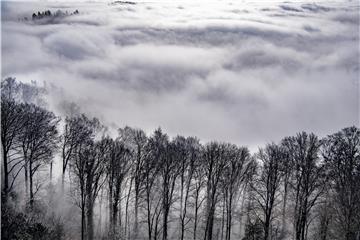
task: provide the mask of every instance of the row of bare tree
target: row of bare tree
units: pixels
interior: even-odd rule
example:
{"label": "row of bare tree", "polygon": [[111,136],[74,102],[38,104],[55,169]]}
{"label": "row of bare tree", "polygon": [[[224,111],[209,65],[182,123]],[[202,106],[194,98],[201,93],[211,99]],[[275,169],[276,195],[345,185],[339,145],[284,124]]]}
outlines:
{"label": "row of bare tree", "polygon": [[[239,239],[249,240],[262,239],[266,240],[287,239],[303,240],[308,239],[331,239],[358,240],[360,236],[360,130],[356,127],[350,127],[321,139],[314,135],[303,132],[291,137],[286,137],[278,143],[270,143],[252,156],[247,148],[216,141],[204,144],[195,137],[178,136],[171,139],[160,128],[148,137],[143,130],[127,127],[119,129],[117,138],[110,138],[105,127],[95,118],[89,118],[83,114],[77,113],[67,116],[62,120],[35,100],[39,92],[38,88],[19,83],[10,78],[2,82],[1,103],[1,139],[3,167],[2,201],[6,204],[19,189],[19,182],[24,185],[27,201],[31,209],[42,196],[39,191],[44,184],[38,176],[44,175],[42,169],[50,169],[49,182],[53,179],[53,166],[62,166],[61,189],[62,194],[71,194],[81,211],[80,235],[82,240],[105,239],[147,239],[151,240],[184,239],[224,240]],[[107,232],[99,234],[97,230],[104,223]],[[99,217],[104,208],[104,204],[106,211],[105,217]],[[100,226],[93,223],[100,218]],[[106,197],[106,204],[101,200]]]}

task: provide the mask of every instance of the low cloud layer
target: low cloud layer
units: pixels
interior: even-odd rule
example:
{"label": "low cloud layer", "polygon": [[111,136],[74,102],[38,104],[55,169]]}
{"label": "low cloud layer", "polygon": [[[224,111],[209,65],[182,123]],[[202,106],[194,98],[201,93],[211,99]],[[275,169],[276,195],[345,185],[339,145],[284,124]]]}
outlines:
{"label": "low cloud layer", "polygon": [[[359,125],[359,3],[349,1],[308,3],[304,2],[254,2],[192,1],[170,2],[140,2],[136,4],[82,3],[18,3],[4,2],[2,9],[2,71],[3,77],[12,76],[22,81],[36,80],[54,86],[49,98],[52,109],[61,114],[64,100],[77,103],[85,112],[97,116],[109,126],[116,127],[127,125],[140,127],[150,132],[159,125],[171,135],[196,135],[205,141],[214,140],[229,141],[254,148],[270,141],[278,141],[284,136],[294,134],[299,131],[312,131],[323,136],[346,126]],[[48,24],[21,20],[34,12],[48,10],[74,11],[78,9],[81,14],[65,17],[56,23]]]}

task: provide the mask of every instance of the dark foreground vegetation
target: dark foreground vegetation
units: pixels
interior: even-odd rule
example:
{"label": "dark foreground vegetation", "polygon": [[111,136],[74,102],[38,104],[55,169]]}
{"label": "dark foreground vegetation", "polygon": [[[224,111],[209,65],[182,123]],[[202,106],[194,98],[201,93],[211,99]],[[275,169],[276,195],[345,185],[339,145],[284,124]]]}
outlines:
{"label": "dark foreground vegetation", "polygon": [[[45,90],[34,85],[20,83],[8,77],[1,84],[2,211],[1,224],[2,239],[144,239],[155,240],[159,239],[226,240],[277,240],[286,239],[303,240],[307,239],[322,240],[360,240],[360,130],[356,127],[348,127],[321,139],[312,133],[302,132],[268,144],[252,155],[246,147],[240,147],[230,143],[216,142],[202,143],[198,138],[178,136],[171,138],[159,128],[148,137],[141,129],[125,127],[118,130],[117,138],[110,137],[107,128],[97,119],[81,114],[77,107],[70,107],[67,116],[59,117],[47,109],[42,96]],[[54,168],[61,168],[60,175],[54,176]]]}

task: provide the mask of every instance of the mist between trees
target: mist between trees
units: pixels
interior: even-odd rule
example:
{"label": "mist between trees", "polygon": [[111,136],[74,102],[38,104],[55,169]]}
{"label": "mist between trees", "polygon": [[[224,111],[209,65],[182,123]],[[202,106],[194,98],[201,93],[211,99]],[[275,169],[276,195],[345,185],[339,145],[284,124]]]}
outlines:
{"label": "mist between trees", "polygon": [[[326,240],[360,240],[360,132],[358,127],[347,127],[322,139],[311,133],[303,132],[284,138],[278,143],[269,143],[253,155],[247,148],[216,141],[204,144],[197,138],[178,136],[171,138],[159,128],[148,137],[141,129],[126,127],[119,129],[117,138],[111,138],[107,133],[107,128],[97,119],[82,114],[74,107],[69,115],[61,118],[46,109],[46,103],[41,97],[44,90],[33,84],[22,84],[11,78],[6,78],[1,85],[2,206],[1,229],[2,239],[79,239],[83,240],[104,239],[135,240],[139,239],[160,240],[174,239],[209,240],[255,240],[259,239],[270,240],[292,239],[297,240],[313,239]],[[61,166],[61,179],[55,179],[53,175],[53,166]]]}

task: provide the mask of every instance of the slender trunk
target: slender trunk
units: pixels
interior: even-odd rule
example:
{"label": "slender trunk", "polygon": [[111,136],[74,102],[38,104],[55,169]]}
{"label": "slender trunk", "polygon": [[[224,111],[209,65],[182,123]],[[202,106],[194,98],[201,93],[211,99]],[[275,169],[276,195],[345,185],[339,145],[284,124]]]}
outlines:
{"label": "slender trunk", "polygon": [[24,175],[25,185],[25,194],[28,198],[29,194],[29,180],[28,165],[27,159],[25,158],[24,168],[24,172],[25,176]]}
{"label": "slender trunk", "polygon": [[229,203],[228,201],[227,212],[227,234],[226,234],[227,236],[226,240],[230,240],[231,238],[231,233],[232,217],[232,202],[233,196],[230,192]]}
{"label": "slender trunk", "polygon": [[[131,178],[130,184],[127,196],[125,210],[125,224],[124,233],[124,237],[127,238],[128,218],[128,210],[129,202],[132,186],[133,178]],[[130,229],[129,230],[128,232],[130,233]],[[130,226],[128,227],[130,228]],[[130,239],[130,236],[129,237]]]}
{"label": "slender trunk", "polygon": [[151,240],[152,234],[152,229],[151,218],[151,214],[150,197],[150,193],[148,189],[147,196],[147,200],[146,198],[147,204],[147,217],[148,233],[148,239]]}
{"label": "slender trunk", "polygon": [[84,203],[81,208],[81,240],[84,240],[85,230],[84,232],[85,228],[84,230],[85,226],[85,208]]}
{"label": "slender trunk", "polygon": [[99,236],[102,236],[102,209],[103,197],[103,193],[104,187],[101,191],[101,193],[99,203],[99,221],[98,225],[99,229],[98,233],[99,231]]}
{"label": "slender trunk", "polygon": [[183,240],[184,238],[184,229],[185,231],[184,219],[182,216],[180,220],[181,222],[180,231],[181,231],[180,235],[180,239]]}
{"label": "slender trunk", "polygon": [[222,212],[221,230],[221,238],[219,239],[223,240],[224,234],[225,218],[225,204],[226,198],[224,193],[223,203]]}
{"label": "slender trunk", "polygon": [[34,199],[33,186],[33,175],[34,173],[32,171],[32,161],[29,161],[29,172],[30,188],[30,207],[33,208]]}
{"label": "slender trunk", "polygon": [[9,179],[8,174],[9,176],[8,169],[8,157],[6,152],[4,148],[4,143],[2,147],[3,156],[3,160],[4,164],[3,163],[4,169],[4,191],[3,189],[4,195],[4,201],[6,202],[7,200],[9,188]]}
{"label": "slender trunk", "polygon": [[201,187],[197,186],[195,196],[195,206],[194,221],[194,225],[193,240],[196,240],[197,234],[197,224],[198,216],[198,212],[199,206],[198,208],[199,202],[200,188]]}
{"label": "slender trunk", "polygon": [[305,240],[306,226],[307,221],[306,206],[305,209],[303,211],[302,218],[301,233],[302,233],[301,236],[301,240]]}
{"label": "slender trunk", "polygon": [[135,209],[134,218],[134,225],[133,240],[137,240],[138,234],[138,215],[139,201],[140,183],[139,175],[140,173],[141,152],[141,148],[140,145],[137,145],[137,161],[135,171],[135,180],[134,184],[135,190],[135,196],[134,211]]}
{"label": "slender trunk", "polygon": [[[93,240],[94,238],[94,233],[93,216],[93,207],[92,203],[89,203],[87,209],[87,230],[88,240]],[[91,201],[90,199],[89,201]]]}
{"label": "slender trunk", "polygon": [[164,210],[163,217],[163,240],[167,240],[167,238],[168,228],[167,230],[168,224],[167,225],[168,221],[168,213],[169,211],[167,206],[165,206],[163,212]]}
{"label": "slender trunk", "polygon": [[286,212],[287,200],[288,188],[287,177],[285,181],[284,192],[283,202],[282,211],[282,221],[281,234],[280,234],[283,239],[285,237],[286,225]]}
{"label": "slender trunk", "polygon": [[119,229],[121,235],[122,232],[122,205],[121,201],[122,197],[121,191],[120,189],[119,198],[119,206],[118,215]]}
{"label": "slender trunk", "polygon": [[64,184],[65,178],[66,164],[65,149],[65,143],[62,148],[62,187],[61,185],[62,189],[62,193],[64,193]]}
{"label": "slender trunk", "polygon": [[195,209],[194,220],[194,229],[193,236],[193,240],[196,240],[197,232],[197,227],[198,211],[197,205],[198,203],[198,199],[196,199]]}
{"label": "slender trunk", "polygon": [[158,232],[159,219],[161,211],[160,210],[157,214],[155,211],[156,216],[155,223],[154,236],[154,240],[157,240],[158,233],[159,231]]}
{"label": "slender trunk", "polygon": [[51,160],[50,165],[50,183],[52,183],[52,179],[53,167],[53,163]]}
{"label": "slender trunk", "polygon": [[213,204],[212,204],[209,215],[208,219],[207,230],[207,240],[212,240],[213,234],[214,217],[214,208]]}
{"label": "slender trunk", "polygon": [[109,195],[108,193],[109,199],[108,198],[109,202],[109,234],[111,239],[114,239],[114,226],[113,209],[114,211],[113,205],[114,207],[113,198],[113,191],[112,182],[110,178],[109,189]]}
{"label": "slender trunk", "polygon": [[167,240],[167,230],[168,218],[169,200],[169,185],[168,181],[164,180],[163,181],[163,193],[162,200],[163,218],[163,230],[162,228],[163,235],[162,239],[165,240]]}
{"label": "slender trunk", "polygon": [[135,192],[135,202],[134,206],[135,210],[134,217],[134,235],[133,239],[135,240],[137,239],[138,231],[138,212],[139,198],[139,194],[137,189]]}
{"label": "slender trunk", "polygon": [[183,165],[182,169],[180,181],[181,182],[180,195],[180,227],[180,232],[181,230],[180,236],[180,240],[183,240],[184,236],[184,226],[183,209],[183,201],[184,181],[184,167]]}
{"label": "slender trunk", "polygon": [[245,208],[244,210],[245,206],[246,192],[246,185],[243,190],[243,193],[241,199],[242,197],[241,202],[239,218],[239,235],[242,240],[243,234],[243,226],[244,228],[243,219],[243,215],[245,212]]}
{"label": "slender trunk", "polygon": [[[118,215],[118,202],[116,201],[114,201],[112,215],[112,231],[113,235],[115,235],[116,235],[117,220],[119,219],[117,219]],[[114,237],[115,240],[115,236]]]}
{"label": "slender trunk", "polygon": [[61,184],[62,192],[64,195],[64,191],[65,177],[65,171],[63,171],[62,174],[62,183]]}
{"label": "slender trunk", "polygon": [[265,220],[264,227],[264,240],[268,240],[269,236],[269,226],[270,222],[268,217],[267,215]]}

